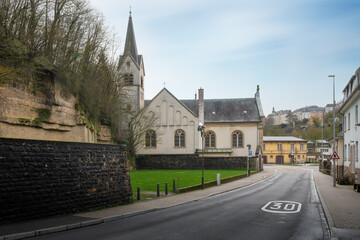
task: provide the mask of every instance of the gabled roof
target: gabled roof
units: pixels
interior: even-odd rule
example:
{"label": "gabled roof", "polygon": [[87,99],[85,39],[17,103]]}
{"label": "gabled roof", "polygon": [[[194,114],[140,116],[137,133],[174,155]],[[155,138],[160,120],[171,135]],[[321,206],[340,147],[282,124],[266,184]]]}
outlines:
{"label": "gabled roof", "polygon": [[299,141],[303,142],[307,142],[306,140],[299,138],[291,136],[263,136],[263,141],[274,142],[284,141],[291,142],[299,142]]}
{"label": "gabled roof", "polygon": [[178,102],[187,110],[193,115],[196,117],[197,117],[197,114],[190,109],[184,104],[183,103],[183,102],[179,100],[168,90],[164,87],[152,100],[145,100],[145,107],[146,107],[158,97],[162,92],[166,92],[167,93],[171,96]]}
{"label": "gabled roof", "polygon": [[[235,99],[204,99],[204,116],[205,122],[261,122],[261,116],[259,110],[258,103],[256,98],[239,98]],[[166,91],[182,105],[188,110],[195,116],[198,116],[198,100],[195,99],[191,100],[180,100],[175,97],[172,93],[165,88],[164,88],[151,100],[145,100],[145,106],[148,106],[162,91]]]}
{"label": "gabled roof", "polygon": [[[243,98],[239,99],[204,99],[204,116],[205,122],[257,122],[262,121],[260,117],[259,112],[255,98]],[[198,100],[179,100],[195,113],[198,113]]]}

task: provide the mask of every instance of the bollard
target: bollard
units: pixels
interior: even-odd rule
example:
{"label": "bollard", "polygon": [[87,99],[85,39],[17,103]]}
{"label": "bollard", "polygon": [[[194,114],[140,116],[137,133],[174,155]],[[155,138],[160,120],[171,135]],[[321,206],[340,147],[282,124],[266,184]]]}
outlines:
{"label": "bollard", "polygon": [[140,187],[138,187],[137,190],[137,201],[140,201]]}
{"label": "bollard", "polygon": [[221,177],[220,173],[217,173],[217,185],[219,186],[221,183]]}
{"label": "bollard", "polygon": [[160,197],[160,194],[159,183],[157,185],[157,197]]}
{"label": "bollard", "polygon": [[179,190],[179,178],[178,176],[177,189],[177,193]]}
{"label": "bollard", "polygon": [[165,195],[168,195],[168,183],[166,181],[165,186]]}
{"label": "bollard", "polygon": [[173,192],[176,192],[176,183],[174,178],[173,181]]}

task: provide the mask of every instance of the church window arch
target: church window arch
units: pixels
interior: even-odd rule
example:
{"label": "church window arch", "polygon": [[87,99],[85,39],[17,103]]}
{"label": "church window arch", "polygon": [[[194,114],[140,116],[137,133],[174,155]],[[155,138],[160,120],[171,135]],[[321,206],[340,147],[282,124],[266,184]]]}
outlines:
{"label": "church window arch", "polygon": [[157,141],[156,138],[156,132],[153,130],[148,130],[147,132],[146,130],[145,137],[145,147],[150,148],[156,148]]}
{"label": "church window arch", "polygon": [[232,147],[235,148],[239,148],[243,147],[244,137],[242,132],[238,130],[237,130],[232,133]]}
{"label": "church window arch", "polygon": [[206,131],[205,142],[205,148],[215,148],[216,146],[216,136],[214,132],[212,131],[208,131],[207,133]]}
{"label": "church window arch", "polygon": [[177,129],[175,132],[174,137],[174,147],[185,147],[186,142],[185,141],[185,131],[181,129]]}

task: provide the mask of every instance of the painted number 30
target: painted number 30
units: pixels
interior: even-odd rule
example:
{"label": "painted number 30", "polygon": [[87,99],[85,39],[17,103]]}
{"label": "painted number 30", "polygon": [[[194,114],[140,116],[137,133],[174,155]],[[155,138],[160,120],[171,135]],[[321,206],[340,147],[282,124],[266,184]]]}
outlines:
{"label": "painted number 30", "polygon": [[262,208],[263,211],[275,213],[296,213],[300,211],[301,209],[301,203],[289,201],[272,201],[270,202],[269,202],[263,207]]}

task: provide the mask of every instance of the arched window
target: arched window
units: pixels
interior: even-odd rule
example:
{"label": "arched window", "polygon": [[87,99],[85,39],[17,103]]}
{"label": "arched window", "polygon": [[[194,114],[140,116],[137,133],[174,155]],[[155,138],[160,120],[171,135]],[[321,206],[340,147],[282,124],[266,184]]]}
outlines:
{"label": "arched window", "polygon": [[216,147],[215,134],[213,131],[209,131],[206,133],[205,140],[205,148],[214,148]]}
{"label": "arched window", "polygon": [[133,75],[131,74],[125,74],[124,77],[124,83],[127,85],[133,85]]}
{"label": "arched window", "polygon": [[234,131],[232,134],[232,147],[243,147],[243,135],[241,131]]}
{"label": "arched window", "polygon": [[183,130],[179,129],[175,131],[174,140],[174,146],[177,147],[185,147],[185,132]]}
{"label": "arched window", "polygon": [[156,134],[154,130],[148,130],[145,135],[145,147],[155,148],[156,146]]}

